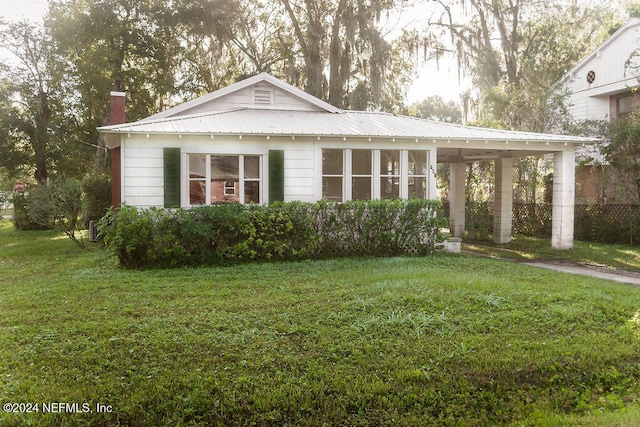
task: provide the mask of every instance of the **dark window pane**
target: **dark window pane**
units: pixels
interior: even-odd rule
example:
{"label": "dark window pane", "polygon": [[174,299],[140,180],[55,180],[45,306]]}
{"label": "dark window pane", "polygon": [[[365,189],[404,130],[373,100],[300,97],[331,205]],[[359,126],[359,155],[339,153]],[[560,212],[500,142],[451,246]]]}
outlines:
{"label": "dark window pane", "polygon": [[352,175],[371,175],[372,165],[372,154],[371,150],[352,150]]}
{"label": "dark window pane", "polygon": [[425,151],[410,150],[408,153],[408,175],[426,175],[428,170],[427,159],[427,152]]}
{"label": "dark window pane", "polygon": [[244,156],[244,179],[259,179],[260,173],[260,156]]}
{"label": "dark window pane", "polygon": [[342,202],[342,177],[324,177],[322,182],[323,194],[323,199]]}
{"label": "dark window pane", "polygon": [[202,154],[189,154],[189,178],[205,178],[206,170],[206,155]]}
{"label": "dark window pane", "polygon": [[427,183],[427,179],[423,177],[410,177],[409,180],[408,197],[411,198],[426,199]]}
{"label": "dark window pane", "polygon": [[211,176],[212,180],[237,180],[239,177],[239,156],[211,156]]}
{"label": "dark window pane", "polygon": [[253,202],[256,203],[260,203],[260,192],[259,194],[260,187],[260,183],[257,181],[247,181],[244,185],[244,203],[249,203]]}
{"label": "dark window pane", "polygon": [[352,180],[352,200],[371,200],[371,177],[353,177]]}
{"label": "dark window pane", "polygon": [[381,185],[380,187],[381,195],[381,199],[394,199],[399,197],[399,178],[381,178],[380,181]]}
{"label": "dark window pane", "polygon": [[380,174],[383,175],[396,175],[396,176],[400,174],[400,154],[399,150],[380,150]]}
{"label": "dark window pane", "polygon": [[343,175],[343,150],[339,149],[323,149],[323,158],[322,175]]}

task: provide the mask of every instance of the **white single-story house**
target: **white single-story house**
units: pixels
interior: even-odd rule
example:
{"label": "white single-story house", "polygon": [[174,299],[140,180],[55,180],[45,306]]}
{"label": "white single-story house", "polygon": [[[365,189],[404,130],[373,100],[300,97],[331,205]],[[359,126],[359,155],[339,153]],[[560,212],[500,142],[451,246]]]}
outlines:
{"label": "white single-story house", "polygon": [[[512,223],[513,158],[552,153],[554,160],[552,247],[565,250],[573,246],[573,230],[575,147],[595,141],[578,137],[510,131],[462,126],[379,112],[349,111],[341,110],[267,74],[263,73],[136,122],[113,124],[99,129],[112,153],[114,192],[114,206],[121,203],[144,208],[153,207],[182,208],[225,201],[268,203],[275,201],[301,201],[402,198],[436,199],[436,163],[451,162],[450,223],[453,235],[461,238],[465,228],[465,161],[494,159],[496,167],[496,188],[494,240],[502,244],[511,240]],[[112,105],[122,105],[123,93],[112,93]]]}

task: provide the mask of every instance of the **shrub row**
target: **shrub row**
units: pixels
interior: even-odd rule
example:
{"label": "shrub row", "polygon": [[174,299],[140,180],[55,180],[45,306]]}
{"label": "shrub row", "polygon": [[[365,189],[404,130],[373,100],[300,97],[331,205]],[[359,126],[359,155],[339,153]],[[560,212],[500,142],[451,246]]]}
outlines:
{"label": "shrub row", "polygon": [[424,255],[433,251],[437,242],[441,240],[436,216],[437,202],[413,200],[398,200],[353,201],[341,204],[323,201],[316,203],[288,202],[261,206],[257,205],[223,204],[186,209],[168,210],[156,208],[146,209],[124,206],[119,211],[110,211],[100,222],[99,229],[107,246],[117,257],[121,265],[127,268],[173,267],[208,264],[222,264],[256,260],[288,260],[311,259],[341,256],[388,256],[408,254]]}

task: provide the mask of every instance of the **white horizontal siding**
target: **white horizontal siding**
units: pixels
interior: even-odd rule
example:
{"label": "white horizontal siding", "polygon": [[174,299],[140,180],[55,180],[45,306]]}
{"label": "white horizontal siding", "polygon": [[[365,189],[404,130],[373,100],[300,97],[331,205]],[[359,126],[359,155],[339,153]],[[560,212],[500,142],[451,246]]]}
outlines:
{"label": "white horizontal siding", "polygon": [[144,208],[155,206],[164,206],[164,144],[154,143],[142,135],[125,139],[125,143],[122,148],[122,169],[123,185],[122,189],[123,201],[127,204]]}
{"label": "white horizontal siding", "polygon": [[[163,185],[161,186],[151,187],[139,185],[131,185],[127,187],[126,196],[137,197],[157,197],[164,198],[164,189]],[[163,204],[163,201],[160,203]]]}
{"label": "white horizontal siding", "polygon": [[579,92],[572,95],[570,99],[569,114],[577,120],[605,120],[609,118],[610,110],[609,98],[605,96],[599,96],[597,97],[591,96],[586,92]]}
{"label": "white horizontal siding", "polygon": [[284,146],[284,162],[285,168],[284,172],[285,180],[285,186],[284,191],[285,201],[292,201],[296,200],[309,202],[314,200],[314,182],[316,178],[314,174],[314,156],[313,143],[291,143]]}
{"label": "white horizontal siding", "polygon": [[246,88],[221,97],[213,101],[205,103],[175,115],[179,116],[229,110],[238,108],[254,106],[254,88],[263,89],[268,89],[271,91],[273,104],[275,107],[286,110],[321,111],[319,107],[314,106],[297,97],[296,97],[271,85],[262,83],[257,85]]}
{"label": "white horizontal siding", "polygon": [[164,182],[163,171],[162,168],[157,176],[145,176],[147,177],[137,175],[133,176],[129,176],[125,175],[128,180],[134,181],[129,184],[132,186],[136,186],[144,188],[153,188],[164,187]]}
{"label": "white horizontal siding", "polygon": [[275,106],[280,108],[287,109],[295,110],[316,111],[322,111],[317,107],[313,106],[303,100],[283,91],[275,90]]}
{"label": "white horizontal siding", "polygon": [[285,168],[285,174],[284,172],[285,179],[309,178],[313,178],[314,176],[313,164],[311,162],[311,166],[308,168],[290,168],[292,167]]}
{"label": "white horizontal siding", "polygon": [[124,201],[127,205],[145,209],[153,207],[162,207],[164,204],[164,196],[156,196],[152,195],[146,196],[135,196],[127,197],[125,194]]}

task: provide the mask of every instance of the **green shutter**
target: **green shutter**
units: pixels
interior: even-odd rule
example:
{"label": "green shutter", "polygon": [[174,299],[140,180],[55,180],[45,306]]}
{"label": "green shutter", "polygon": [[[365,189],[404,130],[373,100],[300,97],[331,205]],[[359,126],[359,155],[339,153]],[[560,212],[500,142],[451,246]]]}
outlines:
{"label": "green shutter", "polygon": [[180,148],[164,148],[164,208],[176,208],[180,207]]}
{"label": "green shutter", "polygon": [[272,203],[278,201],[284,201],[284,150],[269,150],[269,202]]}

